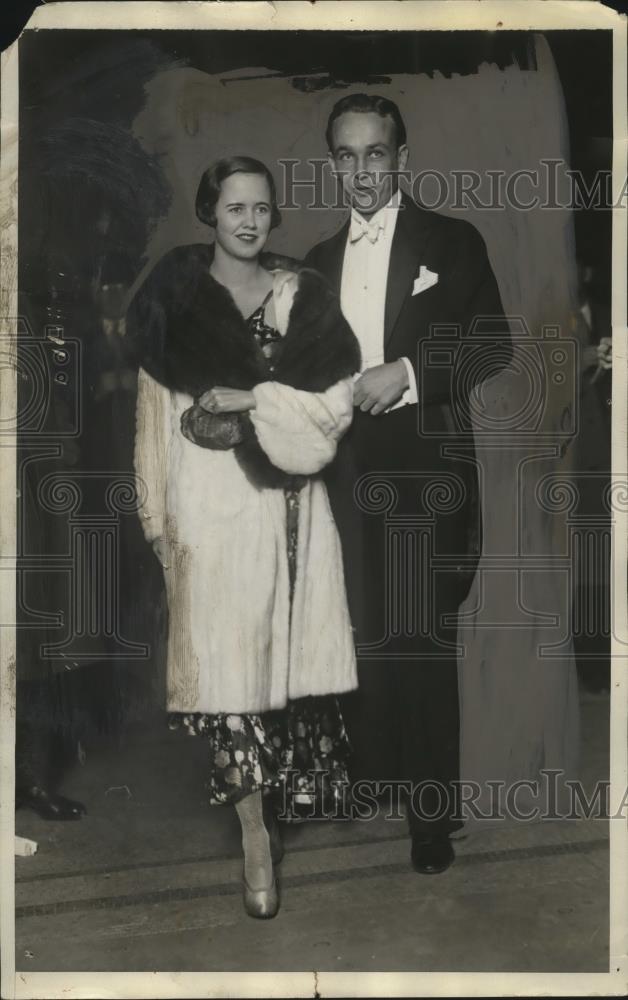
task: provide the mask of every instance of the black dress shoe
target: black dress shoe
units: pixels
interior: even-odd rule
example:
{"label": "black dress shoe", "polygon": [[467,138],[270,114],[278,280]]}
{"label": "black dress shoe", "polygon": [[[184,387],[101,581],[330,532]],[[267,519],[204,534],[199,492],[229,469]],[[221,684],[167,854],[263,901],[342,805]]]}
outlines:
{"label": "black dress shoe", "polygon": [[441,873],[448,869],[455,859],[455,854],[448,836],[426,839],[415,836],[412,840],[411,857],[412,865],[415,871],[422,874],[436,874]]}
{"label": "black dress shoe", "polygon": [[45,789],[38,786],[33,786],[29,788],[16,790],[16,808],[24,807],[32,809],[43,819],[57,821],[79,820],[87,811],[83,803],[71,800],[63,796],[49,792]]}

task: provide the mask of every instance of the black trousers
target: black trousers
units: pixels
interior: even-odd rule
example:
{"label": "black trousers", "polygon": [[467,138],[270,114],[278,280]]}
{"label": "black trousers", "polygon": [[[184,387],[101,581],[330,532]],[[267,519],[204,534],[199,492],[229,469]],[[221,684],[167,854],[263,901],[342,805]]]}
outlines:
{"label": "black trousers", "polygon": [[[447,834],[463,825],[456,818],[456,784],[459,777],[459,706],[456,652],[456,614],[466,588],[455,568],[445,571],[432,556],[466,554],[470,522],[468,499],[436,513],[430,551],[413,547],[413,527],[430,519],[429,502],[440,482],[462,482],[463,497],[468,491],[465,468],[444,458],[440,441],[418,439],[415,407],[407,407],[378,419],[356,411],[354,423],[327,475],[327,484],[342,543],[349,604],[358,648],[358,665],[358,690],[341,697],[341,708],[354,755],[349,761],[350,782],[397,782],[409,789],[405,795],[410,833],[423,837]],[[376,477],[383,487],[375,486],[369,497],[364,487],[364,476]],[[421,607],[423,618],[419,626],[416,610]],[[376,511],[379,498],[383,500],[381,515]]]}
{"label": "black trousers", "polygon": [[60,742],[53,723],[54,703],[54,691],[50,679],[39,681],[18,681],[16,692],[16,743],[15,774],[16,790],[18,794],[35,786],[48,787],[58,777],[60,750]]}
{"label": "black trousers", "polygon": [[[88,741],[99,733],[114,734],[118,730],[121,720],[120,693],[115,666],[103,662],[65,673],[54,674],[51,670],[43,670],[41,679],[18,680],[16,688],[16,744],[15,773],[17,790],[25,790],[37,786],[53,789],[59,785],[68,767],[75,759],[78,740]],[[18,648],[18,670],[20,661]]]}
{"label": "black trousers", "polygon": [[459,777],[459,719],[457,665],[455,660],[402,663],[363,662],[358,667],[359,688],[342,697],[340,704],[353,752],[349,760],[349,778],[352,786],[365,781],[372,794],[381,793],[381,804],[405,802],[410,834],[428,838],[449,833],[463,825],[455,818],[456,806],[456,782]]}

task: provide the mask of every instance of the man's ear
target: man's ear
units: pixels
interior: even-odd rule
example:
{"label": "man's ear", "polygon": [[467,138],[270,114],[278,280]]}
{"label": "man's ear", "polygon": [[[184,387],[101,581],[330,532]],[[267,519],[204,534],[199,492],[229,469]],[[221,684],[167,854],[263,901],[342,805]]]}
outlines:
{"label": "man's ear", "polygon": [[409,151],[408,146],[404,144],[398,148],[398,162],[399,170],[401,171],[405,170],[408,160],[409,155]]}

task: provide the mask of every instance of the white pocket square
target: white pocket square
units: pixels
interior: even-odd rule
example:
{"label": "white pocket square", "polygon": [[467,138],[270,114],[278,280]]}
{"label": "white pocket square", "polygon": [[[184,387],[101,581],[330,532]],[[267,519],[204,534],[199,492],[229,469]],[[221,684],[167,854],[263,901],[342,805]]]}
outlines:
{"label": "white pocket square", "polygon": [[421,265],[418,277],[414,281],[412,295],[416,295],[435,285],[439,279],[439,275],[435,272],[430,271],[427,267]]}

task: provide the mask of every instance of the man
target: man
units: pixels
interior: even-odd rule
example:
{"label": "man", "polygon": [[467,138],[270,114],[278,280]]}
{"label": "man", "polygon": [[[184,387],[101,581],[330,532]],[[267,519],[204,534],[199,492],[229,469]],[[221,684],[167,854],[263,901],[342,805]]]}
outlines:
{"label": "man", "polygon": [[[408,160],[405,126],[397,106],[386,98],[357,93],[338,100],[330,115],[327,134],[329,160],[341,183],[352,214],[338,234],[312,248],[305,263],[325,274],[340,295],[343,310],[361,344],[363,369],[354,389],[355,419],[327,476],[330,499],[342,539],[348,590],[359,653],[359,689],[341,702],[354,752],[353,780],[402,782],[408,793],[407,807],[414,869],[424,874],[444,871],[455,859],[449,836],[458,827],[454,790],[459,771],[459,726],[455,614],[469,587],[477,562],[479,514],[472,436],[458,432],[472,385],[506,364],[511,348],[499,293],[482,238],[471,224],[421,208],[399,190],[398,179]],[[435,325],[460,328],[462,342],[447,334],[444,365],[422,366],[419,345],[433,336]],[[386,508],[410,528],[386,539],[379,510]],[[474,317],[494,317],[490,337],[470,339]],[[418,524],[430,527],[428,549],[417,548]],[[472,349],[461,379],[459,347],[464,340]]]}

